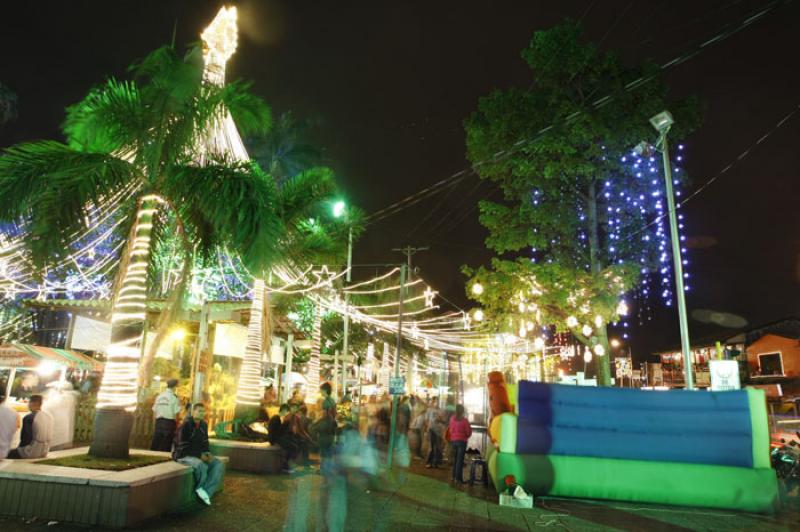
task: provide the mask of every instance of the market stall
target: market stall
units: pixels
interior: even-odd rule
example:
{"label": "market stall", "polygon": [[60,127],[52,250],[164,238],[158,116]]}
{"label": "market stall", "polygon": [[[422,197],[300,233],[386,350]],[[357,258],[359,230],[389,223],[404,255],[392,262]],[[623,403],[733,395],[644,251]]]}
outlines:
{"label": "market stall", "polygon": [[[27,402],[30,396],[36,394],[44,396],[44,409],[53,415],[55,422],[53,438],[51,448],[67,447],[72,443],[78,392],[74,390],[73,381],[78,377],[84,377],[94,371],[102,371],[101,363],[79,352],[68,350],[25,344],[12,343],[0,346],[0,387],[7,398],[6,404],[23,416],[28,410]],[[15,446],[18,437],[17,433],[13,442]]]}

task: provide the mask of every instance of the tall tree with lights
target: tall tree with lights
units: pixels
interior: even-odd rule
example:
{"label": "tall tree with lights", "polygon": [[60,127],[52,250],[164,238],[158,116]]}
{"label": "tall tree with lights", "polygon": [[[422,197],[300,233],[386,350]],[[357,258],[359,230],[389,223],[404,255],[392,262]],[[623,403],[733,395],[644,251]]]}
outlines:
{"label": "tall tree with lights", "polygon": [[[625,69],[617,56],[582,41],[580,24],[568,22],[548,30],[536,32],[522,56],[534,74],[530,87],[496,90],[479,101],[478,108],[465,122],[468,157],[481,178],[494,182],[502,192],[502,200],[480,202],[480,222],[490,231],[486,244],[497,254],[490,267],[464,270],[471,277],[467,292],[484,306],[485,315],[501,329],[534,340],[548,324],[569,331],[595,353],[599,384],[610,384],[609,354],[607,326],[628,312],[623,296],[668,263],[669,249],[660,216],[664,213],[663,182],[654,157],[631,151],[642,140],[654,137],[648,118],[667,108],[676,116],[675,133],[683,136],[699,124],[699,106],[693,98],[675,100],[668,97],[667,87],[651,63]],[[663,293],[668,299],[671,291],[667,282]]]}

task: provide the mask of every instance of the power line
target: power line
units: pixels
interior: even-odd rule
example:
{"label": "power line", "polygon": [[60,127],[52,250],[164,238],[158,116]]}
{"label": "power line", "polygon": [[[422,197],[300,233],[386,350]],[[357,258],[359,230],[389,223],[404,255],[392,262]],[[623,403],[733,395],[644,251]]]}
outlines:
{"label": "power line", "polygon": [[[681,201],[676,203],[676,211],[682,207],[697,196],[719,178],[730,170],[737,164],[743,160],[757,147],[765,141],[800,111],[800,102],[793,109],[780,120],[771,129],[750,145],[733,160],[689,195]],[[668,216],[668,212],[657,217],[652,221],[626,237],[624,240],[629,240],[642,233]]]}
{"label": "power line", "polygon": [[597,44],[598,48],[606,40],[621,21],[633,5],[635,0],[631,0],[618,16],[611,26],[606,32]]}
{"label": "power line", "polygon": [[[390,216],[454,185],[469,176],[477,174],[477,167],[504,159],[526,145],[537,141],[558,125],[554,123],[541,129],[530,138],[518,140],[507,149],[499,150],[488,160],[475,163],[471,168],[463,169],[425,188],[366,217],[365,222],[370,224]],[[658,71],[648,76],[642,76],[626,84],[623,89],[626,93],[635,90],[659,77],[662,73],[672,69],[693,58],[711,46],[721,42],[765,17],[781,5],[789,3],[793,0],[774,0],[763,7],[749,13],[737,23],[728,23],[712,37],[705,40],[691,50],[660,65]],[[589,108],[594,110],[602,108],[616,99],[612,93],[592,102]],[[576,111],[563,119],[561,123],[570,124],[586,113],[586,111]]]}

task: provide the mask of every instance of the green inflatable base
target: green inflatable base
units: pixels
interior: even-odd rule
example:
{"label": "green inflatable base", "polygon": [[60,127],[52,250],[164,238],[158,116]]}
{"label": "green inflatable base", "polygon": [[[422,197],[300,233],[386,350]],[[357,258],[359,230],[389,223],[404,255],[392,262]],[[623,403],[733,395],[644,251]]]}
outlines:
{"label": "green inflatable base", "polygon": [[639,502],[684,506],[718,508],[761,513],[774,513],[778,499],[778,485],[774,470],[765,468],[755,469],[710,465],[570,456],[542,455],[521,455],[499,452],[492,448],[489,453],[489,470],[498,492],[505,488],[503,478],[510,474],[528,491],[538,495]]}

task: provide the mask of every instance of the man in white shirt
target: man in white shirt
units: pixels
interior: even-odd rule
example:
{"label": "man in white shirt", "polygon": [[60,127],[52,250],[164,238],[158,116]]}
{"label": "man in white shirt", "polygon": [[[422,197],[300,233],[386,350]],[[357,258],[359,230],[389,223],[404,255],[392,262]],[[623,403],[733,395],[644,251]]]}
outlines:
{"label": "man in white shirt", "polygon": [[177,426],[177,416],[182,409],[180,401],[175,392],[178,383],[178,379],[170,379],[167,383],[167,389],[156,397],[153,407],[155,422],[154,432],[151,444],[151,450],[171,452]]}
{"label": "man in white shirt", "polygon": [[12,440],[16,431],[19,427],[19,418],[16,412],[5,405],[5,397],[0,390],[0,460],[6,458],[9,452]]}
{"label": "man in white shirt", "polygon": [[8,454],[8,458],[19,459],[45,458],[49,451],[53,436],[54,426],[54,419],[49,413],[42,410],[43,399],[41,395],[31,395],[28,406],[30,413],[23,418],[19,447]]}

